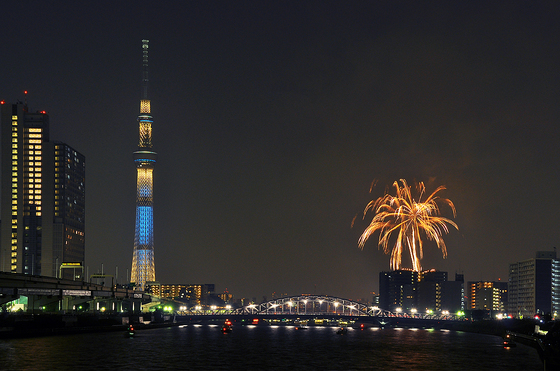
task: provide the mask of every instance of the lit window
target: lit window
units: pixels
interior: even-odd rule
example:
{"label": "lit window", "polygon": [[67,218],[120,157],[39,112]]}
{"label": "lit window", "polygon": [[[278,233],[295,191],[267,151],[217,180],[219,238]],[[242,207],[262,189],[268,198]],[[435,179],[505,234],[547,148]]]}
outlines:
{"label": "lit window", "polygon": [[18,145],[16,144],[12,144],[12,148],[13,148],[17,149],[18,147]]}

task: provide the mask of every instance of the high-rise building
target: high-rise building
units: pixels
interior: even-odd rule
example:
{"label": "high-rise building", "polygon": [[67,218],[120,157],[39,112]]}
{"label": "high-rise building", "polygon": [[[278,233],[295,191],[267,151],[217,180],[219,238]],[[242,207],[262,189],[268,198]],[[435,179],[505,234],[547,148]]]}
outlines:
{"label": "high-rise building", "polygon": [[403,269],[399,270],[380,272],[379,277],[379,291],[380,297],[379,304],[380,308],[391,311],[395,311],[399,308],[406,311],[416,307],[416,294],[418,279],[418,272],[407,269]]}
{"label": "high-rise building", "polygon": [[531,317],[537,314],[550,314],[556,318],[560,310],[560,261],[556,259],[556,251],[538,251],[535,258],[510,264],[509,271],[508,294],[508,310],[513,316],[520,317]]}
{"label": "high-rise building", "polygon": [[140,113],[138,117],[139,127],[139,139],[138,150],[133,153],[137,171],[136,217],[134,247],[131,274],[131,281],[137,289],[144,290],[146,282],[155,281],[154,239],[153,226],[153,172],[157,155],[152,150],[152,120],[150,102],[148,98],[148,46],[149,40],[142,40],[143,63],[142,96],[140,103]]}
{"label": "high-rise building", "polygon": [[507,295],[508,291],[508,284],[504,282],[476,281],[477,282],[472,281],[467,284],[468,300],[468,304],[467,309],[472,310],[481,310],[501,312],[506,312],[508,297]]}
{"label": "high-rise building", "polygon": [[[50,194],[50,185],[54,185],[53,194],[54,192],[53,204],[48,200],[45,205],[49,212],[42,217],[48,217],[49,223],[52,215],[52,239],[53,257],[56,263],[72,263],[73,270],[66,269],[60,270],[59,265],[55,265],[60,272],[53,274],[62,278],[79,279],[84,271],[75,269],[76,265],[85,261],[85,157],[67,144],[56,141],[46,143],[48,156],[47,161],[52,162],[52,166],[47,167],[54,169],[54,183],[45,184]],[[45,231],[47,239],[51,241],[50,230]]]}
{"label": "high-rise building", "polygon": [[417,285],[417,310],[424,312],[425,310],[440,311],[442,310],[442,287],[444,282],[447,282],[448,274],[447,272],[439,271],[432,269],[431,270],[420,272],[419,277],[419,281]]}
{"label": "high-rise building", "polygon": [[[82,268],[85,254],[85,157],[64,143],[49,141],[49,117],[44,111],[32,113],[28,111],[27,105],[22,103],[10,104],[2,103],[1,108],[0,121],[1,125],[2,165],[0,264],[1,270],[7,272],[60,277],[60,265],[71,262]],[[64,278],[79,278],[73,274]]]}

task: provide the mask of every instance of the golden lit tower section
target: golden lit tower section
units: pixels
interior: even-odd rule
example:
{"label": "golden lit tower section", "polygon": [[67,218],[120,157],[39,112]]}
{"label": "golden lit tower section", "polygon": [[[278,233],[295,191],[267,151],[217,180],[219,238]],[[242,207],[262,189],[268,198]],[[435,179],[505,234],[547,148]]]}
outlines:
{"label": "golden lit tower section", "polygon": [[137,171],[136,217],[134,246],[131,276],[131,281],[137,289],[144,290],[146,282],[155,281],[154,243],[153,224],[153,172],[156,159],[156,153],[152,151],[152,126],[153,120],[151,115],[150,102],[148,98],[148,46],[149,40],[142,40],[143,68],[142,86],[143,90],[138,119],[139,125],[139,140],[138,151],[134,152],[134,159]]}

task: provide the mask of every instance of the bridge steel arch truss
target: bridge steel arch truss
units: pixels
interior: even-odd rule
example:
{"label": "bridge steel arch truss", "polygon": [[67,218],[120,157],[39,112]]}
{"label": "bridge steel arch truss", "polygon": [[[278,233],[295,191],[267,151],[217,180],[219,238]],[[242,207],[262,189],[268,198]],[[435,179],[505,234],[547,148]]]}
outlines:
{"label": "bridge steel arch truss", "polygon": [[361,303],[346,299],[331,296],[321,295],[304,295],[300,296],[295,296],[285,297],[268,301],[260,304],[252,304],[233,310],[231,314],[270,315],[276,314],[307,315],[334,315],[391,317],[395,315],[390,312],[379,308],[375,306],[368,306]]}

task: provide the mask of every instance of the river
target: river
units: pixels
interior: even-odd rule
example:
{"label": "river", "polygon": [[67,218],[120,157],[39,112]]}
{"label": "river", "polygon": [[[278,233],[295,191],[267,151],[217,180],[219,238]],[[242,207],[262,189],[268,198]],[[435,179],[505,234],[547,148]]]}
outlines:
{"label": "river", "polygon": [[20,339],[0,340],[0,370],[58,370],[309,370],[542,370],[543,366],[535,349],[522,345],[508,349],[504,348],[500,337],[456,331],[419,329],[380,328],[350,329],[344,335],[337,335],[334,327],[311,327],[299,330],[292,326],[245,326],[235,325],[232,332],[223,334],[216,325],[187,325],[189,326],[160,328],[138,331],[134,338],[126,338],[122,332],[110,332]]}

